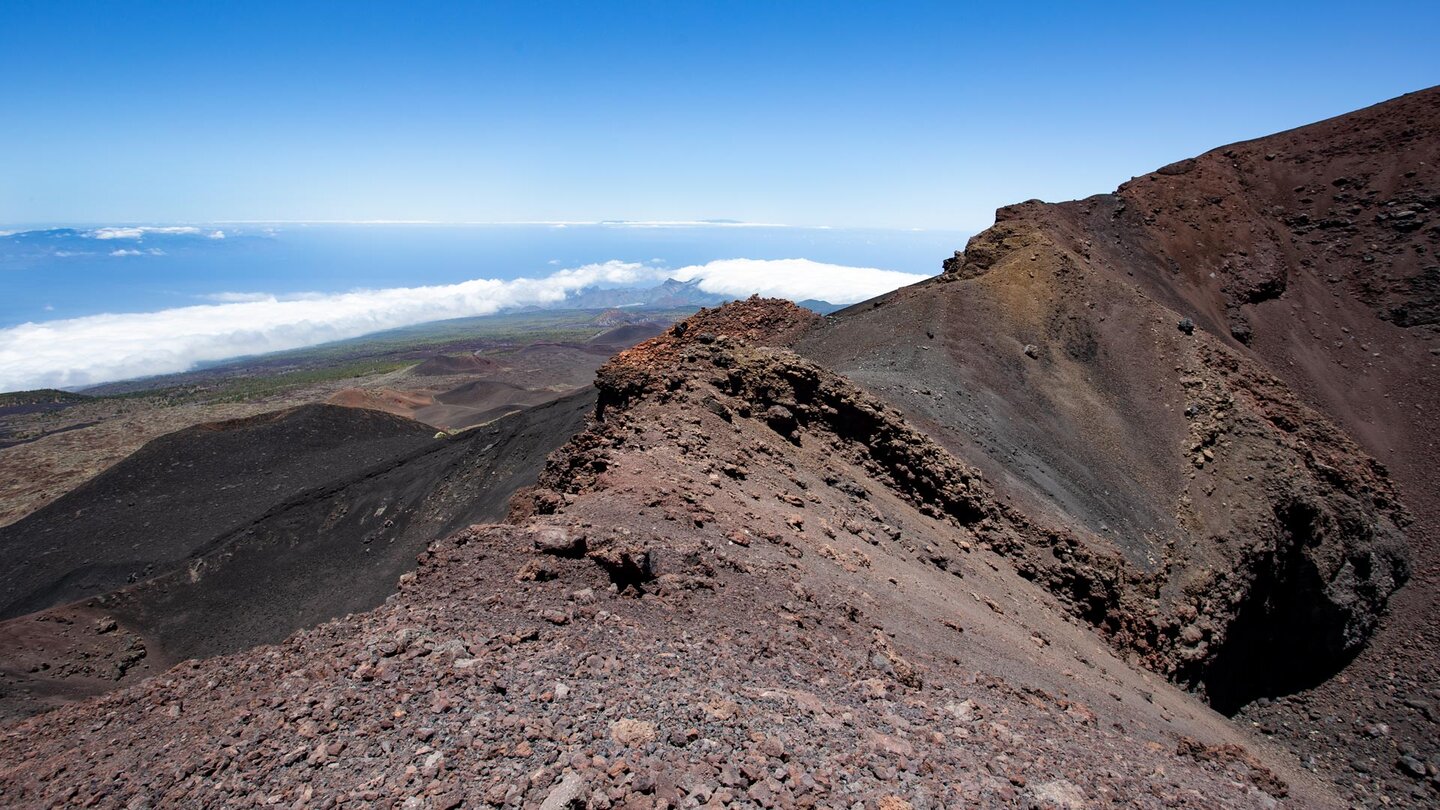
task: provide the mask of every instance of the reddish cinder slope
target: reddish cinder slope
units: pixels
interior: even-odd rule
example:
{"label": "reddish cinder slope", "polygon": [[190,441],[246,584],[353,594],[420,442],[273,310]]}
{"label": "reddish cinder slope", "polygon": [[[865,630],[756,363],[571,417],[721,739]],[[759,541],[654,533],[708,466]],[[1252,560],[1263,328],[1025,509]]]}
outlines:
{"label": "reddish cinder slope", "polygon": [[326,400],[327,404],[351,408],[382,411],[414,420],[418,410],[434,404],[434,397],[430,395],[387,388],[368,389],[360,388],[349,388],[338,391]]}

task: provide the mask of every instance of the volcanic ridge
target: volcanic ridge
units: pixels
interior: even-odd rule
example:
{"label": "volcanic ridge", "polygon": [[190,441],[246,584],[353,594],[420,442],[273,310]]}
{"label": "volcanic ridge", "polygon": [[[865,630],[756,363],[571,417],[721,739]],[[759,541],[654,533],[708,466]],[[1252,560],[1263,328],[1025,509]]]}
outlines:
{"label": "volcanic ridge", "polygon": [[[0,534],[0,547],[27,567],[4,578],[4,649],[25,651],[35,671],[8,668],[3,688],[15,714],[56,707],[0,729],[0,801],[16,806],[569,807],[1257,807],[1432,806],[1440,797],[1434,562],[1440,501],[1431,476],[1440,279],[1440,90],[1430,89],[1342,117],[1179,162],[1090,200],[1006,207],[935,279],[823,317],[788,302],[755,298],[704,310],[601,365],[591,391],[523,410],[450,438],[392,413],[321,406],[171,435]],[[41,668],[133,654],[130,638],[164,651],[150,671],[103,695]],[[478,410],[515,392],[471,383],[444,394]],[[461,358],[435,363],[428,375],[475,371]]]}

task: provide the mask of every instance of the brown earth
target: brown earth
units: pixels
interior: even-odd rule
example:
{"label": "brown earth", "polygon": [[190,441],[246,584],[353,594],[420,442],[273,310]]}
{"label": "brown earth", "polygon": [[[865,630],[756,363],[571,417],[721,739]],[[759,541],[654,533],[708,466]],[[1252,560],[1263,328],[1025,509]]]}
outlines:
{"label": "brown earth", "polygon": [[445,431],[458,431],[488,423],[503,416],[563,397],[577,389],[556,390],[528,388],[505,382],[482,378],[440,391],[426,389],[402,391],[389,388],[351,388],[340,391],[330,397],[326,403],[345,407],[380,411],[415,420]]}
{"label": "brown earth", "polygon": [[[271,641],[343,613],[371,608],[393,592],[396,578],[413,564],[414,552],[435,536],[474,521],[501,518],[511,491],[532,481],[546,453],[574,433],[593,393],[566,398],[574,389],[528,388],[475,376],[519,377],[531,385],[590,376],[606,356],[661,327],[643,323],[598,331],[585,341],[546,345],[541,369],[521,345],[494,349],[470,363],[448,363],[448,376],[425,378],[455,357],[442,355],[408,370],[370,375],[373,386],[340,388],[343,382],[319,383],[249,402],[173,403],[168,392],[106,400],[39,391],[33,401],[10,395],[0,413],[8,446],[0,447],[0,546],[13,563],[0,578],[0,700],[0,719],[22,716],[141,679],[183,658],[216,655]],[[438,442],[434,427],[454,430],[484,426],[450,442]],[[298,405],[325,399],[346,409]],[[536,411],[507,421],[501,417],[531,408]]]}
{"label": "brown earth", "polygon": [[442,425],[450,429],[462,429],[489,422],[506,415],[556,399],[566,394],[572,393],[577,389],[557,390],[528,388],[501,381],[485,379],[475,381],[435,395],[433,404],[415,411],[416,418],[431,424]]}
{"label": "brown earth", "polygon": [[[331,380],[242,400],[176,401],[165,391],[114,398],[85,399],[49,413],[15,415],[0,407],[0,425],[23,436],[27,441],[0,449],[0,526],[13,523],[60,497],[124,459],[153,439],[200,424],[237,419],[322,402],[355,384],[350,380]],[[378,373],[365,378],[366,385],[382,390],[409,387],[407,370]]]}
{"label": "brown earth", "polygon": [[[423,366],[373,376],[381,385],[340,389],[325,383],[248,403],[171,404],[166,394],[103,400],[64,395],[30,403],[10,396],[3,414],[22,437],[5,449],[0,504],[12,498],[14,524],[0,527],[0,546],[14,562],[0,578],[0,702],[0,718],[22,716],[141,679],[183,658],[216,655],[275,640],[338,615],[375,606],[394,590],[395,579],[412,565],[415,551],[435,536],[475,521],[502,518],[510,492],[532,481],[546,453],[574,433],[594,394],[522,386],[472,376],[476,370],[499,377],[520,376],[532,385],[586,376],[627,341],[660,328],[646,323],[599,331],[587,341],[544,345],[545,367],[536,369],[524,346],[497,349],[442,378],[425,380]],[[267,407],[326,397],[342,409],[309,405],[268,412]],[[453,430],[476,427],[457,439],[439,442],[434,427]],[[206,416],[239,417],[213,423]]]}
{"label": "brown earth", "polygon": [[472,353],[457,356],[439,355],[426,360],[415,367],[411,372],[417,376],[439,376],[457,374],[482,374],[496,370],[502,366],[497,360]]}
{"label": "brown earth", "polygon": [[396,390],[392,388],[368,388],[355,387],[343,389],[332,395],[326,400],[327,404],[345,407],[380,411],[415,420],[415,415],[418,410],[434,404],[434,397],[428,394]]}
{"label": "brown earth", "polygon": [[[567,395],[580,388],[588,388],[599,365],[619,351],[658,334],[666,326],[648,321],[607,328],[582,343],[539,342],[485,354],[438,355],[419,364],[397,383],[404,389],[357,387],[341,390],[326,400],[332,404],[385,411],[420,421],[447,431],[464,430]],[[452,378],[463,375],[468,380],[458,383]]]}
{"label": "brown earth", "polygon": [[140,581],[193,555],[212,541],[255,521],[270,508],[330,482],[436,446],[432,431],[425,425],[373,411],[311,405],[229,421],[199,425],[153,440],[128,458],[25,520],[0,529],[0,551],[10,562],[0,574],[0,619],[7,619]]}
{"label": "brown earth", "polygon": [[[617,325],[591,338],[589,344],[609,346],[618,349],[627,348],[640,342],[656,336],[665,330],[668,324],[662,324],[650,321],[639,323],[630,323]],[[600,321],[609,319],[596,319]]]}
{"label": "brown earth", "polygon": [[[0,526],[10,524],[48,504],[123,459],[154,438],[204,422],[241,418],[310,402],[316,394],[306,392],[300,395],[271,398],[256,402],[161,405],[138,399],[102,400],[72,405],[59,412],[45,415],[43,423],[26,425],[31,435],[30,440],[0,450]],[[323,402],[326,392],[317,395]]]}
{"label": "brown earth", "polygon": [[517,500],[511,525],[473,527],[434,544],[385,607],[301,632],[278,646],[181,666],[133,687],[11,727],[0,755],[0,797],[13,804],[358,804],[394,806],[754,806],[927,808],[945,806],[1341,806],[1330,787],[1157,676],[1125,663],[1050,592],[1018,574],[1014,561],[1050,544],[1049,535],[998,501],[978,473],[906,425],[900,412],[792,352],[758,345],[804,330],[814,315],[782,302],[751,301],[698,315],[685,329],[621,355],[598,376],[604,416],[553,457],[537,488]]}

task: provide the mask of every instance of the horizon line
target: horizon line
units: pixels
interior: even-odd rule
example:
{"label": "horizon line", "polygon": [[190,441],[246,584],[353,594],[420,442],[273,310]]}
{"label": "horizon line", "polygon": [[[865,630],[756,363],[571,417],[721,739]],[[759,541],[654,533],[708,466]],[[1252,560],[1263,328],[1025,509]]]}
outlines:
{"label": "horizon line", "polygon": [[160,225],[177,226],[230,225],[377,225],[467,227],[603,227],[626,228],[756,228],[814,230],[871,230],[913,232],[969,232],[974,229],[964,227],[944,228],[867,225],[804,225],[719,219],[709,220],[471,220],[376,219],[214,219],[210,220],[112,220],[30,223],[0,223],[0,237],[63,228],[80,228],[91,229],[107,227]]}

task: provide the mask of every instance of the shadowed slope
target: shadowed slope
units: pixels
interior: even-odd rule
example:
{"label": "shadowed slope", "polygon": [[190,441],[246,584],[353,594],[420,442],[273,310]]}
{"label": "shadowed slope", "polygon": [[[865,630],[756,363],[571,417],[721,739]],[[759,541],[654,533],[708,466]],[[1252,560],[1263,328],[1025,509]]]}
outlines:
{"label": "shadowed slope", "polygon": [[[289,442],[299,421],[307,432],[315,423],[306,408],[250,421],[272,426],[270,432],[248,432],[245,451],[257,455],[283,451],[292,464],[313,474],[306,487],[272,492],[237,477],[212,480],[194,474],[182,485],[156,473],[177,467],[160,452],[208,459],[218,451],[206,441],[230,435],[224,430],[196,429],[162,439],[134,464],[127,460],[107,474],[132,483],[132,498],[159,486],[185,487],[194,509],[145,512],[145,522],[131,523],[83,500],[107,489],[83,488],[55,505],[74,517],[70,525],[77,536],[91,535],[94,553],[134,553],[130,544],[112,550],[103,540],[134,533],[139,553],[151,553],[150,569],[133,584],[91,585],[88,599],[0,624],[0,657],[9,685],[0,704],[5,714],[25,713],[77,695],[112,688],[115,680],[154,672],[177,660],[221,654],[279,640],[295,630],[380,604],[430,539],[471,523],[502,518],[514,491],[533,482],[548,453],[580,429],[595,397],[586,391],[442,441],[432,438],[433,429],[418,425],[424,438],[366,466],[341,467],[329,453],[306,454],[304,447]],[[412,435],[415,425],[377,412],[324,406],[313,411],[345,423],[393,423]],[[224,522],[208,517],[215,504],[242,483],[259,490],[251,500],[231,503]]]}
{"label": "shadowed slope", "polygon": [[199,425],[153,440],[124,461],[22,521],[0,529],[0,552],[9,561],[0,575],[0,618],[7,618],[110,590],[167,568],[205,548],[214,539],[251,522],[275,504],[334,480],[346,478],[399,457],[434,446],[432,427],[374,411],[315,404],[227,422]]}

